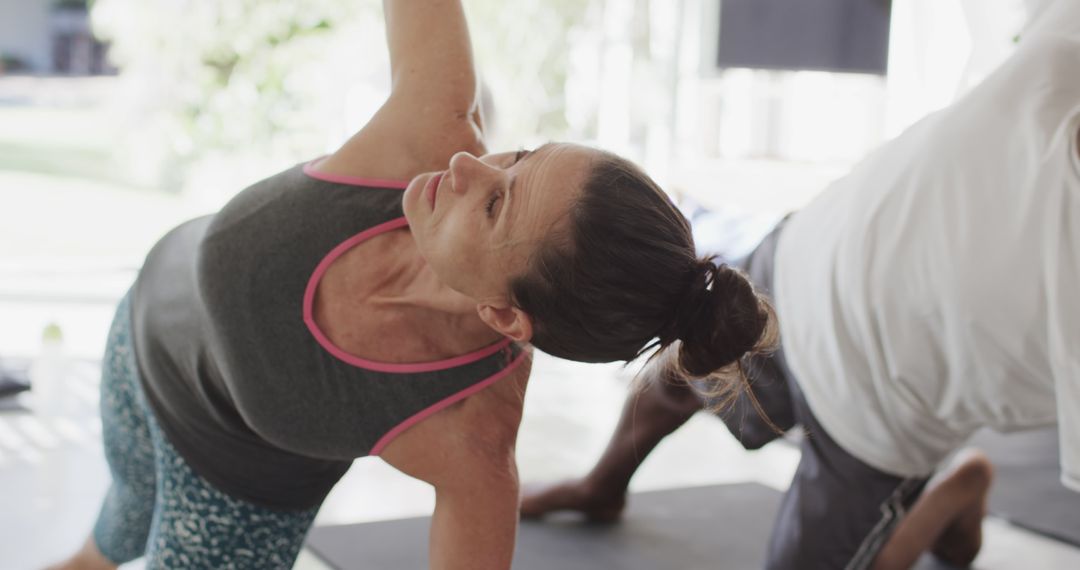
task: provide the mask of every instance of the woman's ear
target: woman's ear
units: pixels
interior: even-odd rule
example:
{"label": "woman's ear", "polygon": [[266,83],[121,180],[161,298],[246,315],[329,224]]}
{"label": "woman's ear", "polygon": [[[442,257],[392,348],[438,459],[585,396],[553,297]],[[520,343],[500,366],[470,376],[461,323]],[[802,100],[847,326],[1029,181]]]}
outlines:
{"label": "woman's ear", "polygon": [[479,316],[488,326],[514,341],[527,342],[531,340],[533,331],[533,325],[531,317],[521,309],[511,306],[502,307],[490,304],[478,304],[477,309]]}

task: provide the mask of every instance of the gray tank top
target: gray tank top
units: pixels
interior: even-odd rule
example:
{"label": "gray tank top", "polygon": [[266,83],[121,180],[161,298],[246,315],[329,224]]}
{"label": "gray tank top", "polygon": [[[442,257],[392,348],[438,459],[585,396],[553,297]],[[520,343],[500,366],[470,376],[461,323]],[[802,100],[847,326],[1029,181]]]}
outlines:
{"label": "gray tank top", "polygon": [[355,458],[379,453],[393,437],[432,414],[506,376],[525,356],[521,348],[507,339],[470,354],[442,361],[396,365],[365,360],[348,354],[332,344],[311,318],[315,288],[324,271],[341,253],[379,233],[406,226],[400,203],[405,183],[324,175],[301,164],[246,188],[215,215],[194,219],[169,232],[150,252],[131,293],[135,351],[147,400],[170,442],[195,471],[223,491],[258,504],[285,509],[305,509],[318,505]]}

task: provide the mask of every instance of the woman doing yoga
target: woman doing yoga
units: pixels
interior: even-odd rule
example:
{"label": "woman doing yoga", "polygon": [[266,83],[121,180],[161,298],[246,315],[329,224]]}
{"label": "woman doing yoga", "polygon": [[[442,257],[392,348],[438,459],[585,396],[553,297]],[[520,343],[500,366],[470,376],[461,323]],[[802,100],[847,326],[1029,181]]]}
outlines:
{"label": "woman doing yoga", "polygon": [[688,223],[658,187],[635,166],[613,155],[582,146],[553,143],[528,151],[487,154],[465,17],[457,0],[384,2],[392,76],[392,93],[371,120],[334,154],[285,170],[242,191],[217,214],[189,221],[169,233],[151,250],[133,288],[116,313],[105,356],[101,401],[104,443],[113,479],[92,534],[82,549],[58,568],[109,568],[145,555],[148,568],[290,568],[324,497],[357,457],[377,455],[401,471],[433,485],[437,496],[430,541],[431,566],[442,569],[503,569],[510,565],[517,522],[518,486],[513,450],[530,366],[528,343],[557,356],[584,361],[629,360],[651,347],[684,340],[678,358],[697,375],[724,367],[766,341],[771,312],[743,276],[696,257]]}

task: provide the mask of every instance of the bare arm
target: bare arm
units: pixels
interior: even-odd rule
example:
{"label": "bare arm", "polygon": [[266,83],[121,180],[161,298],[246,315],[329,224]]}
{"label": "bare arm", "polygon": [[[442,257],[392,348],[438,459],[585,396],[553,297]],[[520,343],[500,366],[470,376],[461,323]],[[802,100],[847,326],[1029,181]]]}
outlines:
{"label": "bare arm", "polygon": [[460,0],[383,0],[392,75],[392,96],[404,99],[420,99],[419,106],[444,107],[451,116],[464,117],[476,109],[479,90],[466,20]]}
{"label": "bare arm", "polygon": [[485,153],[479,108],[479,89],[465,16],[460,0],[384,0],[388,47],[390,55],[392,86],[388,99],[370,121],[340,149],[317,166],[318,170],[348,175],[407,180],[419,173],[446,168],[451,155],[462,150],[478,155]]}
{"label": "bare arm", "polygon": [[389,444],[382,454],[383,459],[402,472],[434,485],[436,493],[436,506],[432,521],[430,545],[430,565],[432,569],[445,570],[471,569],[486,570],[508,569],[511,563],[517,526],[517,510],[519,490],[514,450],[529,367],[526,361],[508,377],[411,428]]}
{"label": "bare arm", "polygon": [[495,454],[488,457],[467,456],[455,458],[455,462],[467,462],[468,466],[450,475],[444,478],[437,476],[436,491],[436,505],[432,519],[430,538],[430,568],[439,570],[494,569],[509,569],[512,559],[518,520],[519,485],[513,450],[501,446],[492,450]]}
{"label": "bare arm", "polygon": [[629,395],[625,403],[616,428],[603,454],[590,472],[581,478],[532,489],[523,496],[520,511],[524,518],[537,518],[556,511],[578,511],[584,513],[588,520],[608,522],[619,518],[625,505],[630,480],[650,452],[667,436],[674,432],[703,406],[701,396],[678,375],[673,366],[673,352],[669,350],[652,362],[640,373],[640,389]]}

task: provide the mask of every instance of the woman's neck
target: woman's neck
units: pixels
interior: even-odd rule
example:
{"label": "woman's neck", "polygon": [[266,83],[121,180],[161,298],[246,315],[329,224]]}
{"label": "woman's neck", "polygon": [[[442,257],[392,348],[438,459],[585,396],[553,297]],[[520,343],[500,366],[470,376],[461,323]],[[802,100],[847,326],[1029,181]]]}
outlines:
{"label": "woman's neck", "polygon": [[362,299],[364,304],[371,309],[392,311],[404,319],[420,322],[442,322],[470,338],[477,336],[489,341],[499,338],[498,334],[481,321],[477,313],[475,300],[447,286],[437,275],[419,252],[410,233],[405,230],[384,237],[389,238],[374,252],[369,252],[354,264],[349,264],[349,288],[356,299]]}
{"label": "woman's neck", "polygon": [[328,269],[318,287],[315,304],[315,320],[332,342],[347,352],[359,357],[388,362],[411,362],[435,360],[467,353],[498,341],[503,338],[479,319],[475,301],[443,284],[421,256],[407,230],[398,230],[377,237],[348,251]]}
{"label": "woman's neck", "polygon": [[387,272],[367,297],[369,303],[376,306],[407,310],[415,309],[444,313],[448,316],[476,317],[475,300],[446,286],[414,248],[411,255],[388,261]]}

